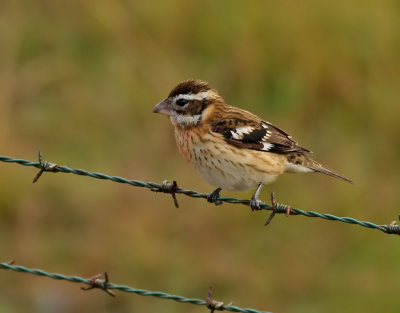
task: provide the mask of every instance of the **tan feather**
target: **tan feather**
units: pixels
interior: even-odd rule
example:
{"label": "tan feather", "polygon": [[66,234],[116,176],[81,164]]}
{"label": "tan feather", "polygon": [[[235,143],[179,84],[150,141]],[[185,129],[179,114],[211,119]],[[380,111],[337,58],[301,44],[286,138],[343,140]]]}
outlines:
{"label": "tan feather", "polygon": [[[289,164],[296,166],[304,167],[305,172],[307,168],[308,169],[328,175],[345,181],[350,183],[354,183],[352,181],[346,177],[332,170],[313,160],[305,155],[301,153],[292,153],[287,155],[287,159]],[[297,171],[292,169],[294,169],[295,168],[289,166],[292,170],[293,171]],[[298,171],[300,172],[302,171],[299,167]]]}

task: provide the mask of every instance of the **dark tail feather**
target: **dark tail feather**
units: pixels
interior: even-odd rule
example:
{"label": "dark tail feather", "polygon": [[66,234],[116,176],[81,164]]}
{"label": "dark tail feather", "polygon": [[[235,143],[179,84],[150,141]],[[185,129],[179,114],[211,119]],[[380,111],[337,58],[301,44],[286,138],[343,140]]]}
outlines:
{"label": "dark tail feather", "polygon": [[307,158],[307,159],[304,165],[309,168],[315,171],[331,176],[336,178],[341,179],[345,181],[353,184],[353,181],[342,175],[338,173],[337,173],[330,169],[326,167],[311,159]]}

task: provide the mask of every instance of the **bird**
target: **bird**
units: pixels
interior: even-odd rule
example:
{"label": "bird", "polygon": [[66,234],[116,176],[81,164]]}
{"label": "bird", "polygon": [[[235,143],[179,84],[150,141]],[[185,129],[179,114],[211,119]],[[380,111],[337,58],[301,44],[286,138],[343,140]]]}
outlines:
{"label": "bird", "polygon": [[222,203],[219,199],[221,190],[236,191],[246,191],[256,189],[249,203],[252,210],[261,210],[259,196],[262,187],[276,180],[278,176],[286,172],[293,173],[306,173],[318,172],[352,183],[350,179],[334,171],[315,161],[307,155],[313,152],[302,147],[286,132],[254,114],[243,109],[228,105],[216,89],[212,88],[209,83],[198,79],[188,79],[177,84],[170,92],[168,96],[154,107],[153,112],[168,115],[174,127],[176,143],[180,152],[189,163],[195,168],[205,181],[217,188],[207,195],[207,200],[217,205]]}

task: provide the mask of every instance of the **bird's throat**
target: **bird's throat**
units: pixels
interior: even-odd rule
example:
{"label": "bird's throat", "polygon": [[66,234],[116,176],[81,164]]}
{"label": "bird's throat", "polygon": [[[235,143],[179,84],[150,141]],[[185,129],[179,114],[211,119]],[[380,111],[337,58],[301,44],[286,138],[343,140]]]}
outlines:
{"label": "bird's throat", "polygon": [[186,128],[185,129],[194,127],[198,125],[201,119],[201,115],[200,114],[192,115],[186,115],[178,114],[170,117],[172,122],[173,123],[182,128]]}

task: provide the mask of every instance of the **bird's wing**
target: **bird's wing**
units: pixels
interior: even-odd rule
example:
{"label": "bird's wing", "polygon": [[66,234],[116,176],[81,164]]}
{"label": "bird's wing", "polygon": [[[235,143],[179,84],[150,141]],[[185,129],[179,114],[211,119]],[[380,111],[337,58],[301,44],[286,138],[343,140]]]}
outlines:
{"label": "bird's wing", "polygon": [[233,114],[228,114],[217,121],[211,123],[211,131],[213,132],[222,134],[226,142],[236,147],[283,154],[294,152],[312,152],[301,147],[286,133],[277,127],[268,122],[262,120],[249,112],[238,109],[240,111]]}

